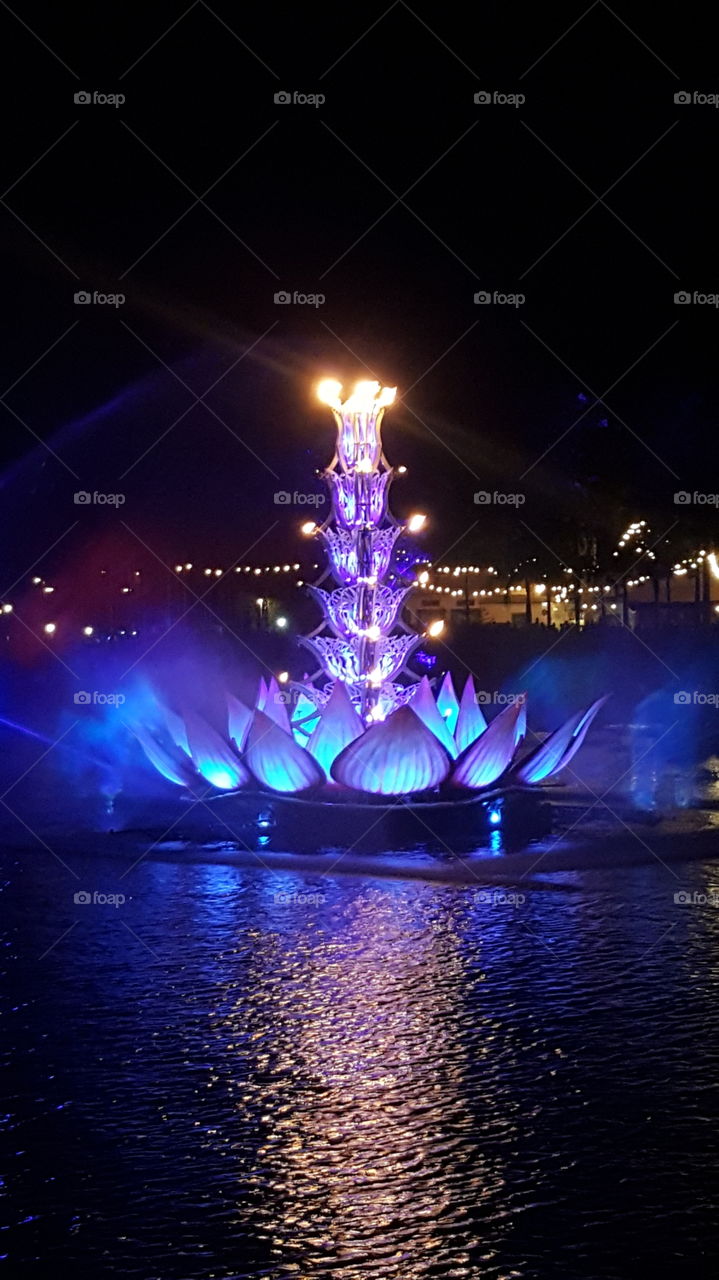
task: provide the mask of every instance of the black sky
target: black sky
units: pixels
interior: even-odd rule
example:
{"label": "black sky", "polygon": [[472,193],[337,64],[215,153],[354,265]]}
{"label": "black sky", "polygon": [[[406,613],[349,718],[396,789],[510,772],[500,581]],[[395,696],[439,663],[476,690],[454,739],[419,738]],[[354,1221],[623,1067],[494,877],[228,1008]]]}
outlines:
{"label": "black sky", "polygon": [[[160,557],[241,559],[258,537],[264,554],[289,554],[302,511],[274,505],[275,490],[312,489],[312,473],[332,455],[331,421],[310,394],[318,375],[369,376],[398,385],[401,404],[386,418],[386,452],[410,468],[394,498],[400,515],[417,506],[431,512],[430,550],[481,559],[505,544],[516,516],[473,504],[476,489],[524,492],[523,518],[548,544],[560,546],[563,523],[582,518],[610,534],[630,519],[649,516],[655,529],[707,523],[707,512],[675,507],[676,489],[719,490],[714,463],[717,309],[674,305],[677,290],[719,291],[713,194],[718,114],[712,105],[674,103],[675,92],[719,91],[709,12],[696,4],[661,12],[637,5],[475,6],[359,6],[334,12],[200,2],[129,11],[125,5],[30,5],[0,12],[5,67],[2,190],[3,293],[1,522],[8,575],[20,574],[77,520],[46,564],[125,523]],[[125,493],[121,511],[74,506],[77,489]],[[522,307],[474,305],[478,290],[525,294]],[[125,294],[122,307],[74,304],[78,290]],[[325,295],[321,307],[275,304],[279,290]],[[475,92],[525,94],[524,105],[474,104]],[[79,91],[125,94],[122,106],[74,103]],[[274,103],[278,91],[326,95],[323,106]]]}

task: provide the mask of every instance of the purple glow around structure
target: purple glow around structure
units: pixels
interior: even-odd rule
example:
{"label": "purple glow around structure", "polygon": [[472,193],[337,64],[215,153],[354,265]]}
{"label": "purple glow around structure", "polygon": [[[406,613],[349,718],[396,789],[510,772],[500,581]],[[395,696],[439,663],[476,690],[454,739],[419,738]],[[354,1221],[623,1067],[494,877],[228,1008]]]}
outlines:
{"label": "purple glow around structure", "polygon": [[[408,571],[422,560],[404,547],[395,553],[400,533],[420,531],[427,517],[418,513],[401,526],[388,511],[388,495],[394,473],[382,450],[381,427],[384,410],[394,400],[394,390],[363,381],[343,403],[340,384],[327,381],[319,388],[320,398],[332,408],[337,429],[334,458],[324,474],[331,496],[331,513],[321,528],[312,523],[303,532],[322,537],[335,586],[329,591],[316,584],[310,589],[323,614],[318,627],[302,641],[318,660],[319,669],[303,683],[280,685],[275,677],[260,681],[254,705],[247,706],[228,690],[221,715],[209,719],[182,699],[182,715],[154,699],[149,720],[136,733],[148,759],[168,781],[194,789],[204,780],[219,790],[235,790],[249,784],[287,795],[314,791],[330,783],[367,796],[408,796],[435,791],[448,781],[451,787],[477,792],[497,782],[510,768],[527,732],[525,696],[516,697],[487,727],[472,676],[467,677],[459,700],[450,672],[445,674],[438,692],[408,669],[408,662],[423,637],[402,621],[402,610],[413,587],[427,578]],[[520,763],[512,780],[526,785],[552,778],[576,752],[601,703],[575,716]],[[425,636],[436,640],[444,624],[440,618],[429,624]],[[437,658],[423,649],[417,656],[424,667],[433,668]]]}

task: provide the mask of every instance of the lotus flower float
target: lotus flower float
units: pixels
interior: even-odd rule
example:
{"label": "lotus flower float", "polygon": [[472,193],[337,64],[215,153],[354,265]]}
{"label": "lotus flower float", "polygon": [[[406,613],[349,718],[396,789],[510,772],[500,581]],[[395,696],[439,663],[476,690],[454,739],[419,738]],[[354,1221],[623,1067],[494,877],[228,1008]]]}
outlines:
{"label": "lotus flower float", "polygon": [[311,703],[309,714],[299,698],[291,721],[285,694],[274,679],[261,685],[254,709],[228,695],[226,724],[221,731],[193,710],[178,715],[158,701],[153,726],[133,726],[148,759],[166,779],[194,790],[204,782],[221,791],[257,788],[284,795],[303,795],[338,800],[344,794],[392,797],[427,797],[479,793],[496,785],[525,787],[541,784],[557,776],[573,759],[604,699],[600,699],[549,735],[531,751],[523,750],[526,731],[526,699],[522,696],[513,700],[488,724],[477,701],[473,679],[467,676],[461,699],[457,698],[451,677],[447,674],[435,699],[426,676],[414,686],[413,697],[384,718],[365,726],[342,681],[335,681],[319,714]]}
{"label": "lotus flower float", "polygon": [[[323,615],[318,627],[302,640],[319,665],[312,676],[281,689],[275,679],[261,683],[252,707],[229,695],[223,722],[211,724],[194,710],[182,714],[159,705],[155,725],[135,728],[148,759],[173,783],[194,787],[201,779],[223,792],[258,786],[280,795],[312,795],[319,800],[364,797],[463,798],[501,783],[524,788],[547,781],[564,769],[580,746],[601,702],[578,713],[530,752],[522,751],[527,727],[525,697],[517,697],[487,724],[470,675],[459,699],[448,673],[435,696],[426,676],[421,678],[407,665],[423,635],[436,640],[444,620],[431,618],[424,632],[404,621],[403,611],[420,579],[398,563],[397,540],[422,528],[426,517],[417,513],[403,523],[394,518],[387,503],[395,473],[385,457],[381,434],[384,411],[394,400],[396,390],[361,381],[343,402],[340,383],[326,379],[318,389],[319,398],[332,410],[337,431],[334,456],[324,475],[330,498],[329,515],[320,527],[308,521],[302,532],[323,542],[327,568],[310,590]],[[404,556],[404,565],[416,563],[418,557]]]}

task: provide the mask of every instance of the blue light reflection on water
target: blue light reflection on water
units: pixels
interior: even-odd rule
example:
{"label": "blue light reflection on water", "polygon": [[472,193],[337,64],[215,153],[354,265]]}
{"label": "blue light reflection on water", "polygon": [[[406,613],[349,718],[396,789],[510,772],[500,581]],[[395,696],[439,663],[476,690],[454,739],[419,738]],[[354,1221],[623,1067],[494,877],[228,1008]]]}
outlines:
{"label": "blue light reflection on water", "polygon": [[[50,857],[8,857],[4,948],[11,972],[7,1046],[25,1055],[26,1074],[8,1109],[16,1141],[10,1181],[17,1203],[10,1246],[21,1267],[35,1252],[100,1272],[111,1246],[114,1275],[158,1275],[167,1280],[240,1274],[263,1279],[315,1273],[376,1280],[439,1276],[614,1277],[639,1274],[640,1264],[697,1268],[714,1231],[704,1168],[712,1149],[706,1108],[718,1069],[715,959],[719,912],[676,907],[674,878],[659,866],[567,875],[571,893],[523,887],[521,894],[398,880],[146,860],[125,878],[109,859],[80,861],[81,887],[126,893],[124,908],[76,907],[76,883]],[[681,870],[681,886],[704,892],[716,878],[712,867]]]}

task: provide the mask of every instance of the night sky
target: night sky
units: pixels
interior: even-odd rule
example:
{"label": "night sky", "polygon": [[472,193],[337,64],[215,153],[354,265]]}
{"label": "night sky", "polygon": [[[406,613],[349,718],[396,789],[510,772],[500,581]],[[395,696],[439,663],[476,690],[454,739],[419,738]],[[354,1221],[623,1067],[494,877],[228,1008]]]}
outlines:
{"label": "night sky", "polygon": [[[709,13],[697,4],[662,12],[633,5],[477,6],[355,6],[326,16],[312,9],[155,4],[134,15],[119,5],[1,7],[3,130],[2,524],[6,576],[11,583],[40,557],[43,574],[80,562],[90,544],[133,546],[139,557],[229,563],[292,553],[305,509],[274,504],[275,491],[320,491],[313,472],[332,457],[332,418],[312,397],[318,376],[369,377],[399,388],[399,403],[385,419],[389,460],[409,466],[392,495],[397,515],[422,508],[432,515],[424,545],[433,556],[480,561],[541,545],[564,555],[578,526],[614,540],[629,519],[649,518],[657,535],[676,524],[674,536],[715,527],[717,508],[676,507],[675,490],[719,490],[715,464],[718,311],[712,305],[675,305],[676,291],[719,292],[713,187],[719,112],[707,102],[674,103],[675,92],[718,92]],[[522,510],[475,505],[477,490],[524,493]],[[75,505],[76,490],[124,494],[122,508]],[[125,295],[121,306],[74,303],[79,291]],[[479,291],[525,295],[522,305],[474,304]],[[325,297],[320,305],[274,302],[280,291]],[[74,102],[77,93],[125,94],[125,103]],[[324,104],[274,102],[276,93],[326,96]],[[525,95],[525,103],[473,101],[476,93]]]}

